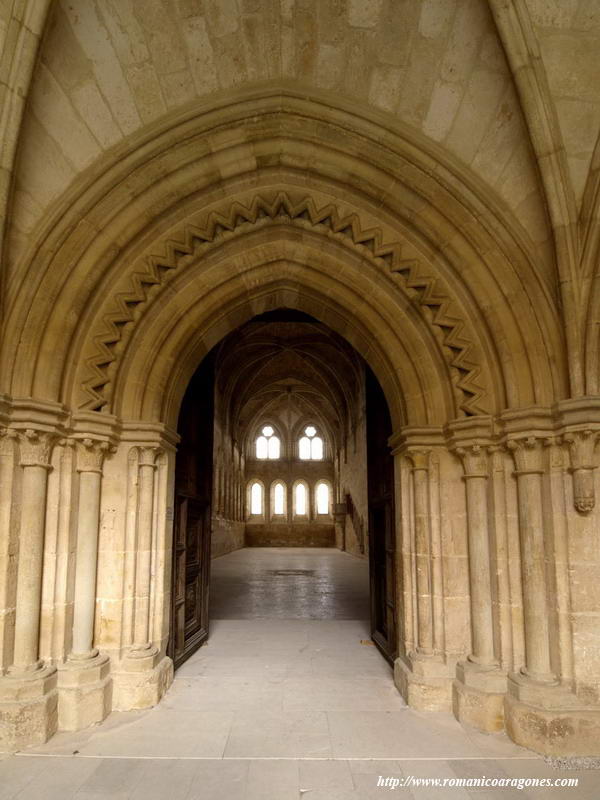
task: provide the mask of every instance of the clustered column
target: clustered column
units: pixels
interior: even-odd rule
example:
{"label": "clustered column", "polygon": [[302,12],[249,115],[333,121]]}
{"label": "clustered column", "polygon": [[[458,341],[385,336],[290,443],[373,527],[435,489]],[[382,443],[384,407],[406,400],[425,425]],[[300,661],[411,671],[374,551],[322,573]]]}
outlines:
{"label": "clustered column", "polygon": [[23,469],[21,516],[17,578],[16,617],[12,673],[33,672],[43,665],[38,659],[44,539],[48,473],[50,467],[51,436],[45,433],[27,429],[20,437],[21,465]]}
{"label": "clustered column", "polygon": [[460,447],[455,450],[462,460],[465,472],[464,477],[466,488],[467,528],[469,560],[470,598],[472,649],[469,660],[483,667],[496,667],[494,652],[491,578],[490,567],[490,552],[488,522],[487,484],[488,479],[487,458],[485,450],[479,444],[468,447]]}
{"label": "clustered column", "polygon": [[7,674],[0,682],[0,750],[16,750],[28,745],[42,743],[52,736],[57,728],[57,713],[56,668],[40,660],[39,654],[44,544],[48,483],[48,473],[51,468],[50,459],[54,436],[46,431],[28,429],[18,434],[22,473],[19,540],[15,605],[15,620],[12,661]]}
{"label": "clustered column", "polygon": [[531,436],[511,440],[507,443],[515,460],[517,486],[523,586],[523,603],[526,665],[523,671],[528,677],[541,682],[554,682],[555,678],[551,669],[546,585],[542,487],[543,465],[543,441],[539,438]]}
{"label": "clustered column", "polygon": [[160,451],[158,447],[144,447],[140,449],[139,474],[139,496],[137,542],[137,557],[135,587],[134,639],[129,657],[142,658],[154,655],[155,651],[150,640],[150,607],[153,521],[155,472],[157,467],[156,458]]}
{"label": "clustered column", "polygon": [[414,496],[414,515],[417,603],[417,653],[430,656],[433,652],[432,586],[431,574],[430,541],[429,498],[428,476],[429,452],[424,450],[414,451],[407,453],[412,465]]}
{"label": "clustered column", "polygon": [[471,634],[470,652],[467,658],[457,662],[456,677],[453,688],[453,710],[458,719],[485,731],[500,731],[503,726],[506,675],[500,668],[495,652],[494,633],[493,596],[488,498],[489,469],[486,439],[478,441],[472,437],[477,428],[484,430],[488,427],[485,420],[471,420],[454,426],[454,438],[463,442],[453,450],[461,460],[464,470],[463,479],[465,487]]}
{"label": "clustered column", "polygon": [[79,475],[79,493],[77,517],[77,537],[72,639],[72,647],[67,661],[59,666],[59,727],[63,730],[78,730],[103,720],[111,711],[111,684],[109,659],[94,648],[94,634],[102,473],[104,458],[111,448],[108,442],[86,438],[77,442],[77,471]]}
{"label": "clustered column", "polygon": [[110,446],[107,442],[95,442],[89,438],[78,443],[78,454],[77,470],[80,476],[77,530],[77,543],[72,651],[70,658],[83,660],[96,657],[98,651],[93,648],[95,608],[96,600],[96,584],[102,467],[103,459]]}

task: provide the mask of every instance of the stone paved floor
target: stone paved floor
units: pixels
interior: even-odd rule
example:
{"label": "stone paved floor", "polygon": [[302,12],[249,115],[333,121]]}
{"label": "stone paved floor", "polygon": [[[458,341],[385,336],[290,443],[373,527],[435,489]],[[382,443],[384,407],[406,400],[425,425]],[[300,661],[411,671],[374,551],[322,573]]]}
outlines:
{"label": "stone paved floor", "polygon": [[[60,734],[47,744],[0,760],[0,800],[94,799],[161,800],[366,800],[385,797],[487,800],[494,798],[600,798],[600,771],[555,771],[540,758],[512,744],[504,735],[483,735],[459,725],[450,714],[423,714],[407,709],[393,685],[390,667],[370,643],[365,613],[366,563],[336,551],[245,550],[214,561],[213,619],[210,642],[181,667],[166,698],[157,708],[142,712],[113,714],[100,726],[75,734]],[[458,778],[481,777],[551,778],[578,777],[579,788],[504,789],[376,787],[378,778]],[[269,595],[269,575],[280,588]],[[350,607],[359,618],[345,619]],[[317,597],[314,606],[308,602],[311,592]]]}

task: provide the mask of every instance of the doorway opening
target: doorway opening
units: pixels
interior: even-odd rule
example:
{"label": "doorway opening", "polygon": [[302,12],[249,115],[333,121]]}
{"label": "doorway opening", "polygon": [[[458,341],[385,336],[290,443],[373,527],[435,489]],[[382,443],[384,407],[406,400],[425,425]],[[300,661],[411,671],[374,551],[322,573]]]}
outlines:
{"label": "doorway opening", "polygon": [[[258,315],[226,337],[204,358],[189,384],[181,406],[177,431],[181,438],[177,453],[175,481],[173,570],[170,650],[176,669],[208,639],[210,617],[230,613],[240,618],[259,617],[317,619],[370,619],[371,640],[391,664],[397,655],[395,552],[394,465],[388,442],[393,430],[386,398],[372,370],[351,345],[326,325],[306,313],[284,308]],[[211,559],[217,559],[211,587]]]}

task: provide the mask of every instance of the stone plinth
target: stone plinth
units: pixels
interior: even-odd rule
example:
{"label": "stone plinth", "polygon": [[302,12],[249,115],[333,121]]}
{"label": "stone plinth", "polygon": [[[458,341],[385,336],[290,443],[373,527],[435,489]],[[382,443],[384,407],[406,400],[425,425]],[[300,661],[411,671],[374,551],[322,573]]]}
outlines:
{"label": "stone plinth", "polygon": [[483,666],[467,661],[458,663],[456,673],[456,678],[453,684],[453,693],[452,702],[454,715],[461,722],[472,726],[482,731],[489,732],[501,731],[504,727],[504,700],[506,689],[506,674],[496,667]]}
{"label": "stone plinth", "polygon": [[411,654],[407,660],[400,658],[396,659],[394,666],[394,681],[400,693],[409,706],[417,710],[428,711],[452,711],[452,679],[447,666],[442,659],[436,656],[421,656],[417,654]]}
{"label": "stone plinth", "polygon": [[510,675],[508,681],[508,691],[505,697],[505,725],[507,734],[518,744],[545,755],[566,757],[577,756],[600,756],[600,709],[583,705],[573,693],[558,685],[546,685],[532,681],[522,675]]}
{"label": "stone plinth", "polygon": [[58,668],[58,691],[59,695],[58,724],[60,730],[73,731],[79,730],[100,722],[108,716],[112,707],[112,680],[110,674],[110,662],[107,656],[99,655],[93,658],[79,661],[72,657]]}
{"label": "stone plinth", "polygon": [[113,710],[135,710],[149,708],[157,704],[162,698],[173,681],[174,670],[172,660],[168,657],[154,651],[145,656],[127,656],[113,671]]}
{"label": "stone plinth", "polygon": [[58,716],[57,711],[58,702],[56,669],[52,667],[43,667],[30,673],[17,673],[0,677],[0,752],[13,752],[24,747],[43,743],[53,736],[57,729]]}

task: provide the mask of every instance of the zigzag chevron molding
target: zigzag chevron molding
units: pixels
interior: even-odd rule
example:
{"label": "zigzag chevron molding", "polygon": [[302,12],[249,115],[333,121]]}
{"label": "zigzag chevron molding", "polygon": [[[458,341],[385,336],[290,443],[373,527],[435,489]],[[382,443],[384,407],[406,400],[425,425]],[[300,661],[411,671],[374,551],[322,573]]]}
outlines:
{"label": "zigzag chevron molding", "polygon": [[83,382],[82,387],[87,398],[80,406],[85,409],[101,411],[109,405],[111,397],[111,379],[127,340],[144,304],[148,303],[155,287],[165,285],[184,257],[199,256],[203,248],[249,224],[282,221],[324,228],[338,236],[376,264],[386,267],[395,277],[400,288],[411,297],[433,330],[453,376],[458,406],[465,415],[487,414],[489,393],[480,383],[482,371],[474,354],[474,338],[469,334],[468,325],[440,280],[427,272],[427,264],[414,258],[403,258],[401,242],[386,243],[381,228],[373,227],[363,230],[357,214],[342,215],[332,203],[318,208],[311,196],[295,201],[284,191],[271,196],[257,195],[248,206],[233,202],[224,213],[210,211],[202,228],[188,223],[183,227],[180,237],[170,239],[165,243],[163,256],[145,256],[142,262],[143,267],[132,274],[130,291],[115,295],[115,309],[104,317],[103,330],[94,337],[96,353],[86,361],[89,375]]}

